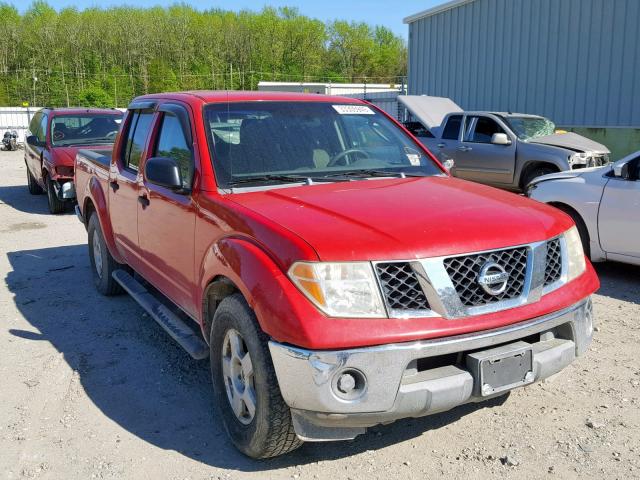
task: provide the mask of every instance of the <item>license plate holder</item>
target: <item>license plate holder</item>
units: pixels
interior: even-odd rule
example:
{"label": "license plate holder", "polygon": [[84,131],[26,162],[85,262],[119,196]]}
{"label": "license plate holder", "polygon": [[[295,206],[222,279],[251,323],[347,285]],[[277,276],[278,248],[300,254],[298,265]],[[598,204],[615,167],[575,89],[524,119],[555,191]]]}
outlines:
{"label": "license plate holder", "polygon": [[466,363],[474,379],[474,395],[484,397],[500,393],[533,382],[535,377],[533,369],[533,353],[531,344],[521,341],[487,350],[477,352],[467,355]]}

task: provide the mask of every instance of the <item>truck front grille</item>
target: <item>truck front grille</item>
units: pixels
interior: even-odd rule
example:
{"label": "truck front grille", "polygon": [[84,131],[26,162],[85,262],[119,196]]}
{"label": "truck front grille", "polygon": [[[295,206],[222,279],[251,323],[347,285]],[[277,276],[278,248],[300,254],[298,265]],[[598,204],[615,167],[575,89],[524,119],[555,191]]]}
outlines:
{"label": "truck front grille", "polygon": [[560,239],[558,237],[547,242],[547,248],[544,285],[545,287],[554,283],[560,279],[562,274],[562,256]]}
{"label": "truck front grille", "polygon": [[415,272],[409,262],[399,262],[395,263],[380,263],[376,264],[376,271],[384,296],[388,308],[395,310],[424,310],[429,309],[429,305],[425,295],[419,283]]}
{"label": "truck front grille", "polygon": [[[523,294],[526,279],[528,247],[523,247],[515,248],[448,258],[444,259],[444,266],[463,305],[467,307],[474,307],[516,298]],[[489,262],[494,262],[503,267],[509,275],[506,288],[502,293],[495,295],[486,292],[479,283],[480,270]]]}

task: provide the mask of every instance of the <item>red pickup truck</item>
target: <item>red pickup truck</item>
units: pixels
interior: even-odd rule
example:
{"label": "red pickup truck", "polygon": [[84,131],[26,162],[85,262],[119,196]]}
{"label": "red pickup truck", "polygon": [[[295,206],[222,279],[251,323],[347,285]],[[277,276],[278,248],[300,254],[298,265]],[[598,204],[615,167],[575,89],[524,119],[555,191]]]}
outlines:
{"label": "red pickup truck", "polygon": [[125,290],[195,358],[209,357],[217,405],[232,442],[244,453],[257,459],[287,453],[305,441],[350,440],[373,425],[406,417],[425,415],[497,396],[557,373],[586,351],[593,335],[591,295],[600,285],[570,218],[558,210],[513,194],[453,178],[409,132],[379,109],[360,100],[329,96],[255,92],[187,92],[139,97],[129,107],[110,158],[93,151],[80,151],[76,158],[77,213],[88,230],[89,253],[97,289],[107,296]]}
{"label": "red pickup truck", "polygon": [[75,157],[79,149],[90,147],[98,149],[111,150],[122,118],[122,112],[114,109],[44,108],[37,111],[31,119],[25,142],[25,162],[27,169],[27,185],[30,193],[36,196],[46,191],[50,213],[56,214],[65,211],[67,204],[76,197],[72,180]]}

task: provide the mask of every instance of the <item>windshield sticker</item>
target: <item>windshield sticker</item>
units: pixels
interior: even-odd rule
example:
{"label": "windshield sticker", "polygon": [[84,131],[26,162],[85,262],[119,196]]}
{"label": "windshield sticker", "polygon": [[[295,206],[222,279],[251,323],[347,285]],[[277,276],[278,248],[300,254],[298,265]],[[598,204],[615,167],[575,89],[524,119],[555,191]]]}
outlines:
{"label": "windshield sticker", "polygon": [[374,115],[375,113],[370,107],[363,105],[333,105],[333,107],[339,114],[343,115],[347,114],[364,115]]}
{"label": "windshield sticker", "polygon": [[406,154],[407,157],[412,166],[420,166],[420,160],[421,158],[419,154]]}

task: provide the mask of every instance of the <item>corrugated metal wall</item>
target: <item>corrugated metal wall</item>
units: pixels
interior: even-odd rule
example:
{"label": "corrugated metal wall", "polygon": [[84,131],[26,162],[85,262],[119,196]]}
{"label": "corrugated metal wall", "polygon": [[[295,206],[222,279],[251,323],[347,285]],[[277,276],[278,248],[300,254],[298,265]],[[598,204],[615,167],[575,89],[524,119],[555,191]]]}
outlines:
{"label": "corrugated metal wall", "polygon": [[409,93],[449,97],[465,109],[509,111],[544,115],[565,126],[622,127],[640,128],[640,0],[476,0],[470,3],[409,23]]}

